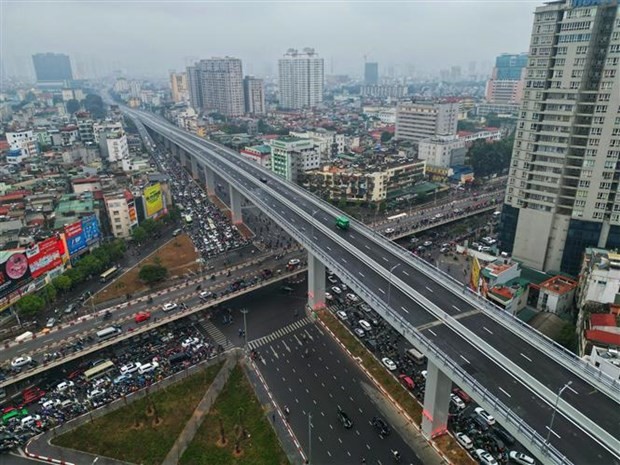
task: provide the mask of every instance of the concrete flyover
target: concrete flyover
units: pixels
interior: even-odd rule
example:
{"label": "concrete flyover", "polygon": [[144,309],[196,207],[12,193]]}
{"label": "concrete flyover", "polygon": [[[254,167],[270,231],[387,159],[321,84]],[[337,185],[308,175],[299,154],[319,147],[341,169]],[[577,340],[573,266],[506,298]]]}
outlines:
{"label": "concrete flyover", "polygon": [[[204,181],[209,189],[210,171],[217,174],[229,184],[229,188],[250,201],[275,221],[308,250],[309,260],[313,270],[309,294],[311,307],[321,306],[325,277],[317,270],[326,265],[428,357],[430,365],[426,391],[424,431],[430,437],[445,430],[448,397],[447,380],[456,382],[493,415],[543,463],[620,464],[620,392],[618,384],[525,325],[469,292],[451,278],[360,223],[352,221],[348,232],[334,229],[334,218],[342,213],[299,187],[284,181],[229,149],[189,134],[152,115],[125,109],[128,114],[140,122],[139,129],[144,133],[145,126],[178,157],[194,159],[197,173],[207,173]],[[560,398],[557,391],[570,380],[570,387]],[[558,413],[551,429],[549,422],[555,408]],[[240,208],[236,219],[242,219]]]}

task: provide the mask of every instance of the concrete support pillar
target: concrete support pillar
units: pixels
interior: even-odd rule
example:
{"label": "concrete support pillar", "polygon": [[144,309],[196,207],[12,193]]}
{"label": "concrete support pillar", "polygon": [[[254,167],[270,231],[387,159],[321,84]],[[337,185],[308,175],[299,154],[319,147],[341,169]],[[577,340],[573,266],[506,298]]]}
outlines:
{"label": "concrete support pillar", "polygon": [[196,158],[192,157],[191,158],[191,169],[192,177],[196,180],[200,179],[199,178],[198,164]]}
{"label": "concrete support pillar", "polygon": [[451,379],[429,360],[427,371],[422,419],[422,433],[428,440],[442,434],[446,431],[449,411],[450,396],[452,384]]}
{"label": "concrete support pillar", "polygon": [[183,150],[179,148],[178,150],[180,154],[180,162],[182,167],[184,168],[188,168],[188,158],[187,153]]}
{"label": "concrete support pillar", "polygon": [[208,195],[215,195],[216,187],[215,178],[215,174],[213,170],[206,166],[205,165],[204,170],[205,180],[207,192]]}
{"label": "concrete support pillar", "polygon": [[169,150],[173,157],[177,159],[179,159],[180,155],[178,146],[176,144],[172,143],[169,146]]}
{"label": "concrete support pillar", "polygon": [[233,224],[239,224],[243,222],[242,215],[242,206],[241,208],[242,200],[242,194],[229,183],[230,206],[231,215],[231,219]]}
{"label": "concrete support pillar", "polygon": [[308,304],[312,310],[320,309],[325,307],[325,272],[326,274],[325,266],[321,261],[309,252],[308,253]]}

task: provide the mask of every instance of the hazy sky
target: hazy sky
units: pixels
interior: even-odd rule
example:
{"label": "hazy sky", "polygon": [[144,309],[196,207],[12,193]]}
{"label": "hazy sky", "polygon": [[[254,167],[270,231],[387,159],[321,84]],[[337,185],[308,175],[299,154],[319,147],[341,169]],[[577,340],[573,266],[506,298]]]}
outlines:
{"label": "hazy sky", "polygon": [[326,72],[360,74],[364,57],[379,62],[382,72],[391,64],[413,65],[419,71],[433,71],[460,64],[466,74],[470,61],[491,63],[498,53],[527,51],[533,11],[543,1],[464,1],[460,0],[400,1],[301,1],[297,0],[277,1],[96,1],[92,0],[58,1],[0,0],[2,11],[0,28],[3,40],[1,54],[9,71],[31,67],[31,54],[39,52],[62,52],[71,55],[74,65],[89,75],[96,63],[100,71],[122,68],[130,74],[166,74],[169,69],[183,69],[190,59],[226,55],[237,56],[243,60],[244,72],[259,74],[276,70],[277,59],[289,48],[313,47],[325,60]]}

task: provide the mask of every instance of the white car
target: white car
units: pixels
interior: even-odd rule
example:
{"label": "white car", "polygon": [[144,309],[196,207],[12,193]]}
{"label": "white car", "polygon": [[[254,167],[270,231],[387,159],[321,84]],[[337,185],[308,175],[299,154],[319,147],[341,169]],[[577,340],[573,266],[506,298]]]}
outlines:
{"label": "white car", "polygon": [[459,432],[460,433],[456,433],[456,438],[460,445],[467,450],[469,450],[473,448],[473,442],[465,433]]}
{"label": "white car", "polygon": [[69,380],[70,381],[64,381],[60,383],[56,386],[56,391],[61,392],[67,391],[66,390],[74,387],[74,382]]}
{"label": "white car", "polygon": [[177,304],[175,303],[167,303],[163,305],[163,311],[166,312],[173,310],[177,308]]}
{"label": "white car", "polygon": [[475,413],[490,425],[490,426],[495,424],[495,420],[494,417],[487,412],[481,407],[476,407],[474,410]]}
{"label": "white car", "polygon": [[451,402],[460,410],[466,409],[466,405],[460,397],[453,393],[450,394]]}
{"label": "white car", "polygon": [[513,461],[521,465],[535,465],[536,461],[531,457],[527,455],[517,451],[510,451],[509,456],[511,461]]}
{"label": "white car", "polygon": [[199,297],[200,299],[205,300],[213,296],[213,293],[210,291],[202,291],[201,293],[200,291]]}
{"label": "white car", "polygon": [[421,373],[422,376],[425,380],[427,377],[427,370],[422,370]]}
{"label": "white car", "polygon": [[150,363],[141,364],[137,364],[138,366],[138,371],[141,375],[142,374],[148,373],[156,370],[159,366],[160,365],[156,362],[154,361]]}
{"label": "white car", "polygon": [[198,344],[200,341],[198,338],[194,337],[189,337],[182,342],[182,347],[185,348],[189,348],[190,346]]}
{"label": "white car", "polygon": [[482,465],[498,465],[497,461],[490,453],[483,449],[476,449],[475,454]]}
{"label": "white car", "polygon": [[394,228],[386,228],[385,230],[385,234],[391,234],[395,232]]}
{"label": "white car", "polygon": [[348,293],[347,295],[346,293],[346,297],[349,301],[354,302],[358,302],[359,300],[358,296],[352,293]]}
{"label": "white car", "polygon": [[424,242],[423,245],[424,247],[428,247],[432,246],[432,241],[428,241],[428,240]]}
{"label": "white car", "polygon": [[46,400],[41,403],[42,408],[45,409],[49,409],[54,407],[58,407],[63,403],[58,399],[49,399],[51,400]]}
{"label": "white car", "polygon": [[28,356],[21,356],[12,360],[11,365],[14,368],[19,368],[29,364],[32,362],[32,358]]}
{"label": "white car", "polygon": [[360,328],[357,328],[357,327],[353,329],[354,333],[360,338],[363,338],[365,336],[365,332]]}
{"label": "white car", "polygon": [[21,419],[21,425],[24,426],[30,426],[41,420],[40,416],[36,414],[32,414],[25,417]]}
{"label": "white car", "polygon": [[90,399],[95,399],[93,398],[99,397],[105,394],[107,392],[103,389],[99,388],[96,388],[87,393],[87,398]]}
{"label": "white car", "polygon": [[333,300],[333,297],[331,293],[327,292],[325,294],[325,299],[329,301]]}
{"label": "white car", "polygon": [[292,266],[296,266],[300,264],[300,260],[295,258],[290,260],[289,259],[288,265],[292,267]]}
{"label": "white car", "polygon": [[348,320],[348,316],[346,312],[347,311],[340,310],[336,312],[336,313],[339,319],[340,319],[344,321]]}
{"label": "white car", "polygon": [[137,364],[132,363],[128,363],[128,364],[122,366],[120,369],[121,374],[130,374],[135,372],[139,369],[138,368]]}
{"label": "white car", "polygon": [[338,295],[342,293],[342,291],[339,287],[335,286],[334,285],[331,289],[333,293],[338,294]]}
{"label": "white car", "polygon": [[395,371],[397,368],[396,364],[389,358],[387,357],[385,357],[381,359],[382,362],[386,368],[391,371]]}
{"label": "white car", "polygon": [[338,283],[338,279],[334,276],[332,275],[327,277],[328,281],[333,284],[337,284]]}

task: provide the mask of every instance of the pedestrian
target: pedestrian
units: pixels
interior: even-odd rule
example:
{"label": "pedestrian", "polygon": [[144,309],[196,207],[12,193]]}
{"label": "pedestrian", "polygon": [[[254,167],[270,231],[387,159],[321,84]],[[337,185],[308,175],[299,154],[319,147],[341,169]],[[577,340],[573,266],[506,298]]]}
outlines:
{"label": "pedestrian", "polygon": [[275,413],[272,413],[272,420],[275,424],[275,420],[276,418]]}

